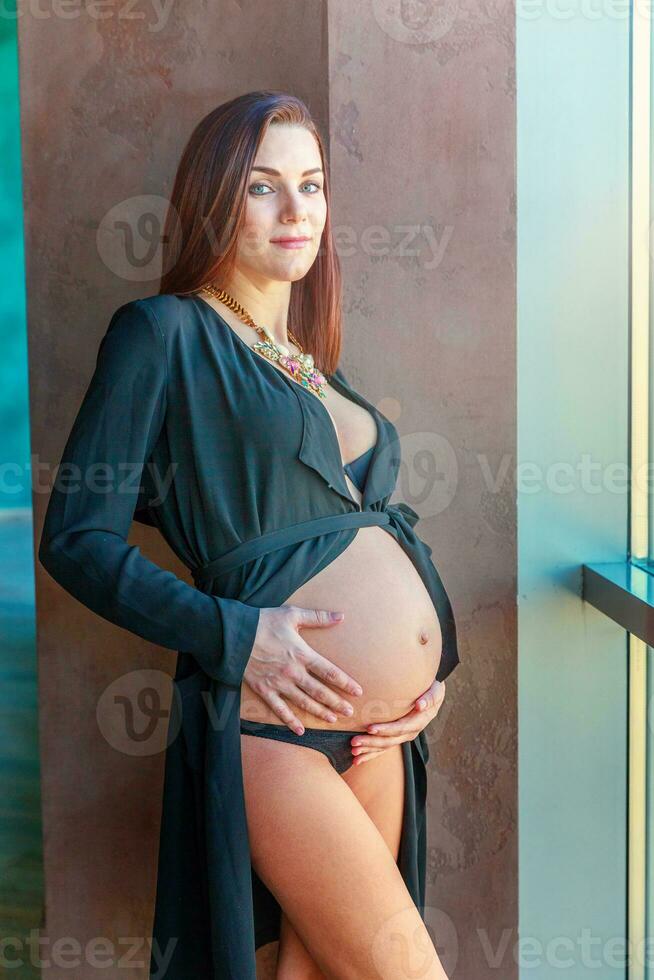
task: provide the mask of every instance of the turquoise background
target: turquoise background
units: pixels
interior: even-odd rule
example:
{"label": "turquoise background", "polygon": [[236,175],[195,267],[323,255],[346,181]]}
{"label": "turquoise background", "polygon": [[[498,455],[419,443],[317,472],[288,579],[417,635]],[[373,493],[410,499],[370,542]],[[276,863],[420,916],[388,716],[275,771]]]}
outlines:
{"label": "turquoise background", "polygon": [[5,3],[0,21],[0,104],[3,115],[0,178],[0,262],[4,274],[0,298],[0,524],[0,756],[0,938],[11,943],[3,949],[3,958],[12,964],[0,974],[26,980],[39,975],[23,942],[41,924],[43,897],[42,836],[40,801],[40,772],[38,746],[37,679],[31,499],[27,351],[24,260],[16,19],[6,14],[11,8]]}
{"label": "turquoise background", "polygon": [[[624,958],[611,941],[626,943],[627,737],[627,634],[580,598],[582,563],[626,559],[628,539],[628,494],[609,485],[611,463],[628,461],[629,90],[629,20],[607,6],[560,3],[539,6],[520,2],[517,13],[517,136],[518,464],[535,462],[545,475],[537,493],[518,491],[519,858],[519,929],[524,954],[520,978],[625,978]],[[556,463],[578,463],[585,452],[602,467],[589,486],[574,475],[571,492],[559,492],[553,482]],[[584,955],[584,935],[591,941]]]}
{"label": "turquoise background", "polygon": [[[29,420],[23,229],[16,19],[5,15],[0,17],[0,104],[2,108],[3,124],[0,130],[2,166],[0,170],[0,267],[3,271],[3,287],[0,293],[0,423],[0,507],[31,507],[29,459]],[[3,11],[10,9],[10,5],[3,4]],[[15,473],[14,466],[20,467],[20,473]]]}

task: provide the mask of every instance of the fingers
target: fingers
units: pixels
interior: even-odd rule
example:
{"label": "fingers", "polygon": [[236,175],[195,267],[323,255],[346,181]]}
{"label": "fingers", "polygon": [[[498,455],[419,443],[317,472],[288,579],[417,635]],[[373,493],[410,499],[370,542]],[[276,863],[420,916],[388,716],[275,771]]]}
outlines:
{"label": "fingers", "polygon": [[406,729],[402,733],[393,736],[355,735],[351,740],[351,750],[356,764],[361,764],[381,754],[392,746],[413,740],[423,728],[416,731]]}
{"label": "fingers", "polygon": [[298,734],[304,734],[304,726],[282,698],[277,695],[272,689],[260,692],[260,695],[269,706],[286,726]]}
{"label": "fingers", "polygon": [[355,679],[307,645],[309,653],[307,655],[307,669],[332,687],[336,687],[356,696],[360,696],[364,693],[362,688]]}
{"label": "fingers", "polygon": [[280,673],[275,682],[275,689],[284,695],[300,708],[332,723],[338,720],[336,712],[348,717],[354,714],[353,706],[336,692],[327,687],[311,676],[303,663],[298,662]]}
{"label": "fingers", "polygon": [[[314,678],[306,671],[294,681],[298,691],[293,700],[304,708],[304,700],[310,706],[306,709],[313,711],[313,704],[320,709],[319,717],[325,717],[329,714],[333,715],[327,720],[334,721],[338,719],[332,712],[336,712],[346,717],[352,716],[354,712],[353,706],[346,700]],[[302,698],[301,702],[298,698]]]}
{"label": "fingers", "polygon": [[357,755],[363,754],[372,749],[383,750],[397,744],[412,740],[417,736],[418,732],[407,732],[400,735],[394,736],[380,736],[360,735],[354,736],[350,743],[354,754]]}
{"label": "fingers", "polygon": [[[306,666],[317,676],[327,682],[330,686],[339,688],[360,697],[364,692],[356,680],[326,658],[316,652],[303,638],[299,637],[303,645],[307,661]],[[296,628],[316,626],[335,625],[343,619],[345,613],[314,609],[308,609],[301,607],[291,607],[294,613]]]}
{"label": "fingers", "polygon": [[445,682],[434,681],[430,688],[419,697],[416,701],[416,706],[419,711],[423,711],[430,707],[436,707],[438,710],[442,705],[445,695]]}
{"label": "fingers", "polygon": [[378,736],[384,739],[391,737],[406,735],[413,737],[426,727],[428,714],[427,712],[413,712],[409,715],[406,715],[399,719],[392,721],[382,723],[378,722],[367,726],[367,731],[371,737]]}
{"label": "fingers", "polygon": [[287,668],[276,676],[274,689],[271,683],[254,682],[254,689],[288,727],[300,734],[304,732],[304,727],[288,704],[288,701],[305,711],[331,723],[338,721],[337,711],[346,716],[352,715],[354,710],[349,703],[311,677],[302,665],[298,664],[291,668]]}
{"label": "fingers", "polygon": [[[338,719],[337,714],[328,707],[306,693],[302,679],[295,681],[289,678],[280,678],[277,685],[279,692],[285,694],[288,699],[303,710],[315,715],[319,718],[335,723]],[[332,697],[336,697],[333,692],[329,692]],[[352,710],[350,705],[350,715]]]}
{"label": "fingers", "polygon": [[383,748],[378,750],[369,750],[364,753],[357,756],[354,760],[354,765],[358,765],[362,764],[379,755],[383,753]]}
{"label": "fingers", "polygon": [[332,626],[341,622],[344,618],[344,613],[341,611],[325,610],[295,606],[293,608],[296,614],[299,626],[312,627],[317,627]]}

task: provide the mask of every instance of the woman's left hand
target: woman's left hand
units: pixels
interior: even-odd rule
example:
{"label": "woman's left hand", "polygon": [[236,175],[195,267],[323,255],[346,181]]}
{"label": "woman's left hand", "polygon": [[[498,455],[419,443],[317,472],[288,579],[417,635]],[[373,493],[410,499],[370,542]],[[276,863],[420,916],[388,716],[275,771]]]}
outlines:
{"label": "woman's left hand", "polygon": [[429,689],[417,698],[411,711],[398,719],[387,722],[376,722],[366,726],[368,735],[356,735],[351,740],[355,765],[361,764],[378,755],[394,745],[414,739],[437,715],[443,703],[445,695],[445,682],[435,680]]}

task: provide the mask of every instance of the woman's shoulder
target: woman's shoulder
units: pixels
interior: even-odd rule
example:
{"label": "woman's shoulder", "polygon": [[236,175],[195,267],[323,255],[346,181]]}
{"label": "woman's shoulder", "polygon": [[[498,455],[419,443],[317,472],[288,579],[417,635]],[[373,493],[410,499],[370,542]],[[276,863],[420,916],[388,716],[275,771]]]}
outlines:
{"label": "woman's shoulder", "polygon": [[183,332],[187,342],[194,334],[191,325],[192,321],[197,322],[197,308],[192,296],[177,294],[154,294],[126,301],[115,309],[111,318],[108,332],[129,337],[132,344],[149,344],[155,347],[163,347],[169,353],[175,349],[177,336]]}
{"label": "woman's shoulder", "polygon": [[348,387],[351,387],[344,373],[340,364],[334,371],[332,376],[334,376],[344,384]]}
{"label": "woman's shoulder", "polygon": [[168,335],[182,324],[193,316],[194,308],[192,297],[176,294],[154,294],[132,300],[122,305],[119,310],[129,310],[137,315],[141,314],[158,325],[164,336]]}

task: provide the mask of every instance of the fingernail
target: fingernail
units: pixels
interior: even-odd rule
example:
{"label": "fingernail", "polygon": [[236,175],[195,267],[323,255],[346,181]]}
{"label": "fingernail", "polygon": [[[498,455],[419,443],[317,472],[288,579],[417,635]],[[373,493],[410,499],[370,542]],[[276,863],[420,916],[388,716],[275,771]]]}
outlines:
{"label": "fingernail", "polygon": [[343,618],[344,614],[341,612],[331,612],[330,615],[332,620],[340,620]]}
{"label": "fingernail", "polygon": [[369,726],[367,730],[371,733],[376,733],[378,732],[378,728],[375,726]]}
{"label": "fingernail", "polygon": [[301,735],[304,733],[304,729],[303,726],[299,726],[294,729],[296,733],[296,734]]}
{"label": "fingernail", "polygon": [[344,713],[347,715],[352,715],[354,710],[352,706],[348,704],[348,705],[344,706]]}
{"label": "fingernail", "polygon": [[359,740],[352,740],[351,744],[353,747],[357,747],[361,745],[361,741]]}
{"label": "fingernail", "polygon": [[357,685],[355,685],[352,689],[352,693],[353,693],[357,695],[362,695],[363,691],[361,687]]}
{"label": "fingernail", "polygon": [[329,712],[328,719],[330,722],[334,722],[337,721],[337,716]]}
{"label": "fingernail", "polygon": [[418,703],[420,708],[425,708],[427,705],[427,703],[425,699],[420,699]]}

